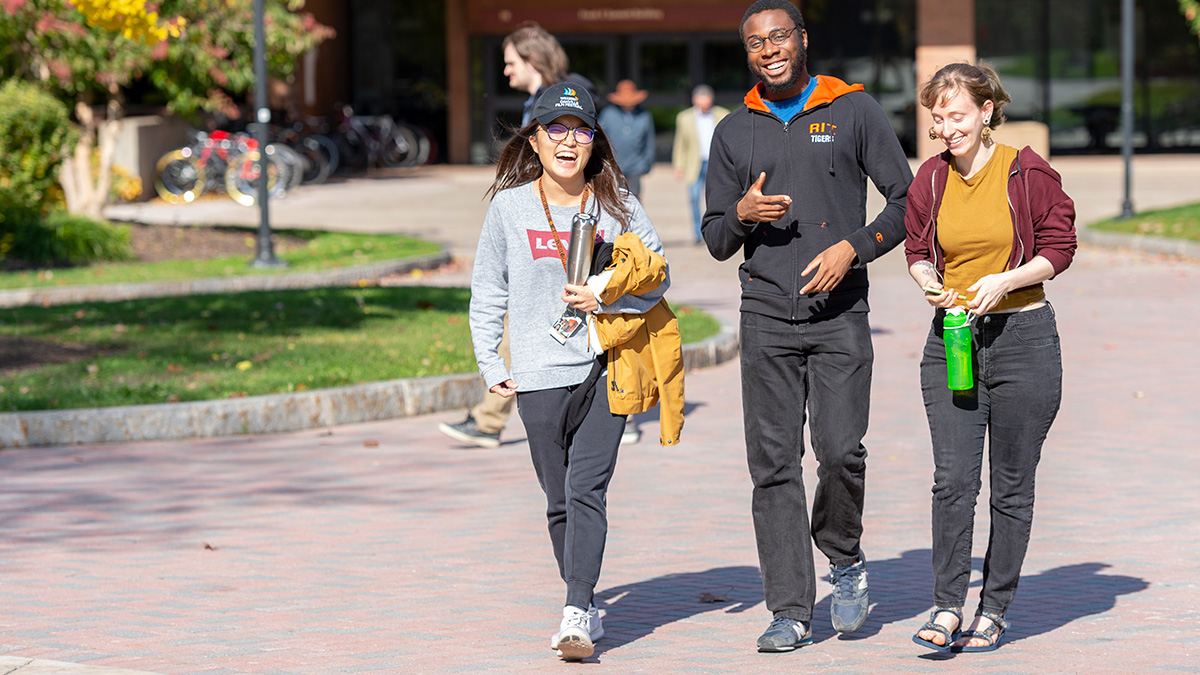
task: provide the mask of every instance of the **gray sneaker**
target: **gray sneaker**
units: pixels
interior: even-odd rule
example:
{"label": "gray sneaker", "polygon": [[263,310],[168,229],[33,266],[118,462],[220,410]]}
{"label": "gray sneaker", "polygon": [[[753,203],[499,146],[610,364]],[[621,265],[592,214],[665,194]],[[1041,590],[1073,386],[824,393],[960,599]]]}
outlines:
{"label": "gray sneaker", "polygon": [[439,431],[455,440],[485,448],[498,448],[500,432],[490,433],[479,430],[473,417],[469,413],[465,421],[455,424],[440,423],[438,427]]}
{"label": "gray sneaker", "polygon": [[833,588],[831,599],[831,617],[833,628],[840,633],[850,633],[859,629],[863,624],[868,614],[869,605],[867,575],[864,555],[859,551],[860,560],[854,564],[843,566],[830,566],[830,577]]}
{"label": "gray sneaker", "polygon": [[759,652],[788,652],[812,644],[812,637],[811,628],[806,626],[803,622],[783,616],[776,616],[762,635],[757,639],[757,647]]}

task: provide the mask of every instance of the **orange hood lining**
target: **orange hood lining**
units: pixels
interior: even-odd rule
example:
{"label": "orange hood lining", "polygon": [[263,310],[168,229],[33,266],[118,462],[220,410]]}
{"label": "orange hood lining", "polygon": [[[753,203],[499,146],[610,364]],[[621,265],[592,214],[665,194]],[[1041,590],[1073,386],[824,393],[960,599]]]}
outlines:
{"label": "orange hood lining", "polygon": [[[866,90],[862,84],[849,84],[833,76],[816,75],[817,85],[805,105],[804,111],[831,101],[850,92]],[[770,112],[761,95],[764,85],[760,82],[753,87],[744,97],[744,103],[750,109],[765,112]]]}

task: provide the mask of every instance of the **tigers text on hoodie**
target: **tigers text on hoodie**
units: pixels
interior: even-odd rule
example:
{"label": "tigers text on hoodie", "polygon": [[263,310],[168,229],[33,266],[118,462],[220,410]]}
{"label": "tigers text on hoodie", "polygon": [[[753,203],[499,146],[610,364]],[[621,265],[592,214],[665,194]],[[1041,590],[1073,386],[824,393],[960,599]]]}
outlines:
{"label": "tigers text on hoodie", "polygon": [[[763,101],[761,83],[744,96],[744,106],[729,114],[715,129],[706,182],[707,209],[701,231],[712,256],[724,261],[742,248],[745,259],[739,269],[742,291],[742,311],[791,320],[815,320],[848,311],[867,312],[868,279],[865,266],[900,243],[905,238],[904,217],[906,192],[912,179],[911,168],[880,105],[857,84],[851,86],[833,77],[817,76],[817,86],[802,111],[785,121],[774,115]],[[801,276],[801,272],[818,254],[844,239],[851,245],[858,257],[838,286],[830,292],[803,294],[799,293],[813,275]],[[743,223],[737,217],[737,204],[763,171],[767,175],[762,190],[764,195],[787,194],[793,201],[783,218],[775,222]],[[867,177],[888,201],[874,222],[866,224]]]}

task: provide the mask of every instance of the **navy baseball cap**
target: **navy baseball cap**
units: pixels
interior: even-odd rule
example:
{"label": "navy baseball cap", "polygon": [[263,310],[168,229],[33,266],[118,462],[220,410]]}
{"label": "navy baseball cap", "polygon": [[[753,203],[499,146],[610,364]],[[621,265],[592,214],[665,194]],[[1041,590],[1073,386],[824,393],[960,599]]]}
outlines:
{"label": "navy baseball cap", "polygon": [[542,124],[549,124],[559,117],[566,115],[573,115],[583,120],[588,127],[596,128],[596,113],[594,104],[585,87],[574,82],[563,82],[547,87],[537,99],[531,111],[533,117]]}

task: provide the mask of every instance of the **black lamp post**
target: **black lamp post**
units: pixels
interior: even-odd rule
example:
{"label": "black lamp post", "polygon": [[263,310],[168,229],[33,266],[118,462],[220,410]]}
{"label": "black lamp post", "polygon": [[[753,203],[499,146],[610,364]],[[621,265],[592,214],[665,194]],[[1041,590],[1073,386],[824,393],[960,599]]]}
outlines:
{"label": "black lamp post", "polygon": [[268,100],[265,48],[264,0],[254,0],[254,59],[255,81],[255,137],[258,145],[257,174],[257,199],[260,209],[260,220],[256,240],[256,256],[249,264],[253,267],[283,267],[287,264],[275,256],[269,218],[267,162],[266,155],[268,141],[267,126],[270,120]]}
{"label": "black lamp post", "polygon": [[1121,79],[1122,151],[1124,162],[1124,198],[1122,203],[1121,218],[1132,218],[1134,214],[1131,196],[1132,180],[1132,159],[1133,151],[1132,138],[1134,122],[1133,85],[1134,57],[1134,27],[1135,21],[1134,0],[1121,0]]}

